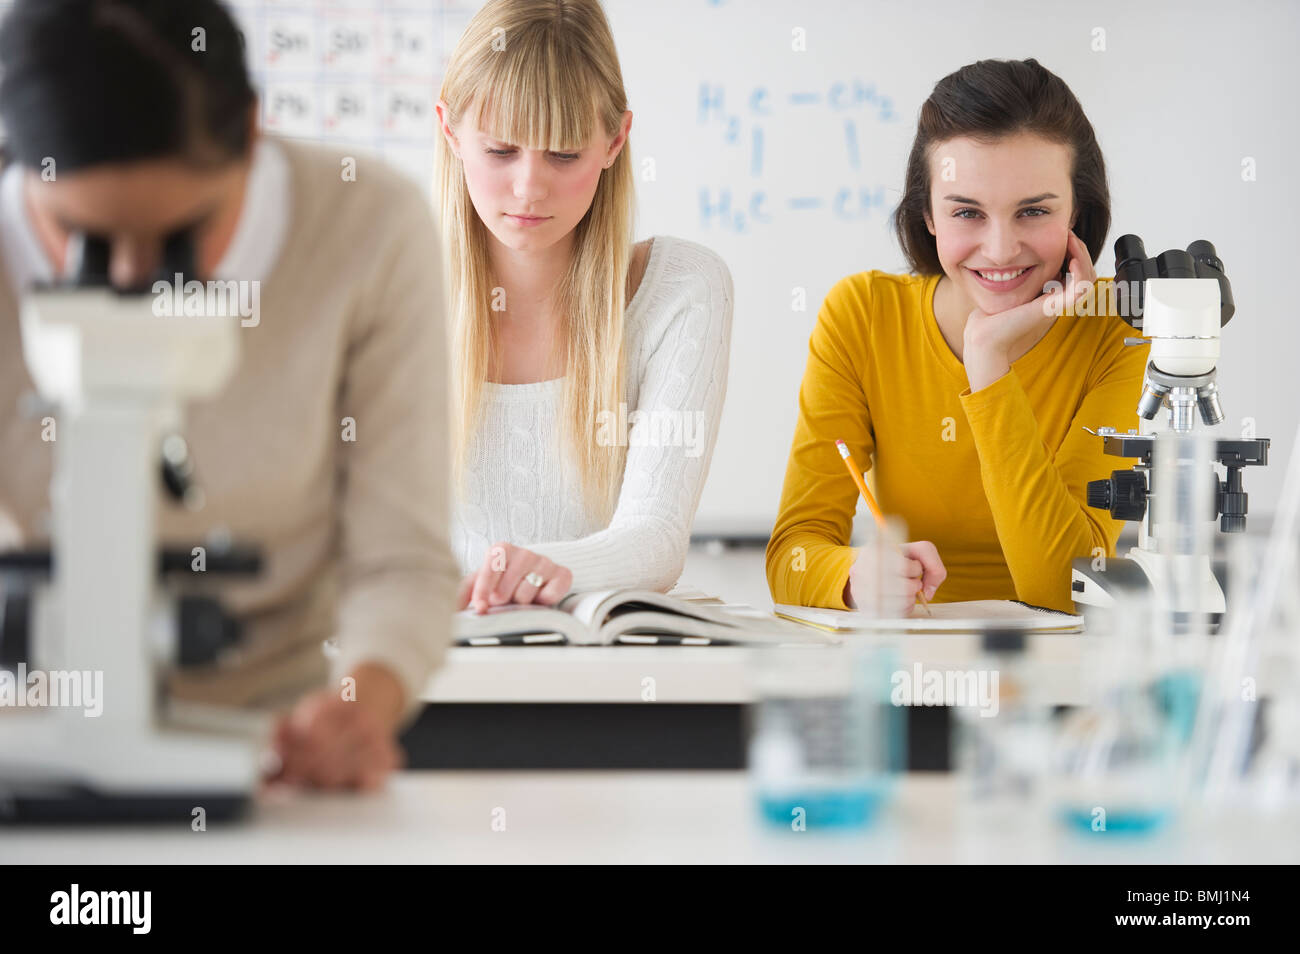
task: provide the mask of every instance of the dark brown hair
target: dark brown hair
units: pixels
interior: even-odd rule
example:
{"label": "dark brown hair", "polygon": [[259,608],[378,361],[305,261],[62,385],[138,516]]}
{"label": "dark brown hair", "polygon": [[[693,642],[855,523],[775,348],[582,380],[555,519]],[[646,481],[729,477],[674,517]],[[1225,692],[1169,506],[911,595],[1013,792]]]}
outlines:
{"label": "dark brown hair", "polygon": [[1071,146],[1073,157],[1071,176],[1076,217],[1073,230],[1086,245],[1094,262],[1099,256],[1110,225],[1109,195],[1104,160],[1092,127],[1078,101],[1065,82],[1032,59],[1020,61],[984,60],[969,64],[941,79],[921,108],[917,131],[908,161],[904,195],[894,215],[895,234],[913,272],[924,275],[941,274],[935,238],[928,230],[925,217],[930,210],[929,150],[934,144],[964,136],[987,142],[1020,133],[1032,133],[1053,142]]}
{"label": "dark brown hair", "polygon": [[219,0],[18,0],[0,25],[0,110],[11,154],[24,165],[39,169],[47,157],[57,160],[57,173],[103,164],[158,158],[182,158],[198,164],[218,164],[246,156],[251,144],[251,116],[256,97],[245,63],[242,37],[231,14]]}

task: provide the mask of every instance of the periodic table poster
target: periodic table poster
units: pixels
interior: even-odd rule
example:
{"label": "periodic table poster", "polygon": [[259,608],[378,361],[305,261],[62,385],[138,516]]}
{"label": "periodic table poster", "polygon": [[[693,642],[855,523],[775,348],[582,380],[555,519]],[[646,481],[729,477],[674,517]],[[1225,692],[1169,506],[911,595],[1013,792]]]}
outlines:
{"label": "periodic table poster", "polygon": [[480,3],[449,0],[229,0],[228,4],[245,34],[248,66],[262,98],[262,123],[267,132],[328,143],[342,148],[380,155],[427,188],[431,185],[437,117],[434,108],[448,55]]}
{"label": "periodic table poster", "polygon": [[[282,135],[327,143],[351,151],[380,155],[426,188],[431,186],[436,127],[435,103],[449,54],[482,0],[224,0],[245,36],[246,60],[261,101],[263,129]],[[0,17],[8,13],[15,0],[0,0]]]}

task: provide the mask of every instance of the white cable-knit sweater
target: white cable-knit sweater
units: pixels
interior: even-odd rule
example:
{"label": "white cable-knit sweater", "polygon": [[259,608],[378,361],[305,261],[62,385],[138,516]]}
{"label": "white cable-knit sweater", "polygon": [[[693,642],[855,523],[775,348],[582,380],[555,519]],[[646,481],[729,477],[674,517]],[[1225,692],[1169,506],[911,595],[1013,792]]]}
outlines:
{"label": "white cable-knit sweater", "polygon": [[627,441],[626,465],[615,511],[607,526],[595,520],[582,500],[578,475],[565,451],[561,421],[564,379],[517,385],[484,384],[482,424],[467,450],[462,499],[453,507],[452,549],[464,573],[479,569],[493,543],[506,542],[537,552],[572,570],[574,591],[632,587],[668,590],[677,581],[684,563],[693,519],[708,471],[725,396],[733,306],[732,279],[722,258],[699,244],[671,237],[655,236],[650,249],[645,273],[626,311],[626,416],[613,409],[594,431],[593,439]]}

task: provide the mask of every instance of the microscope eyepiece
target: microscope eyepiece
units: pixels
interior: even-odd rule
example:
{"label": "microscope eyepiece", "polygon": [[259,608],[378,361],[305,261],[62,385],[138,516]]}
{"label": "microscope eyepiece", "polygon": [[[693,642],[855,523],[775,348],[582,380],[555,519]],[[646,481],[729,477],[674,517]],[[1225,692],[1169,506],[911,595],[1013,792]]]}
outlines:
{"label": "microscope eyepiece", "polygon": [[[88,233],[74,233],[70,251],[69,286],[86,289],[113,287],[110,275],[110,263],[111,251],[108,239],[102,236]],[[160,265],[155,277],[170,284],[179,273],[184,281],[198,276],[192,226],[186,226],[167,235],[164,240]],[[120,293],[135,294],[148,292],[153,286],[155,280],[148,280],[133,288],[116,288]]]}
{"label": "microscope eyepiece", "polygon": [[1115,260],[1115,273],[1114,286],[1118,295],[1117,305],[1120,316],[1135,328],[1140,328],[1143,311],[1143,285],[1146,254],[1143,242],[1136,234],[1126,234],[1117,239],[1114,246]]}
{"label": "microscope eyepiece", "polygon": [[1117,239],[1114,246],[1115,258],[1115,287],[1119,316],[1136,328],[1141,328],[1144,309],[1145,280],[1149,278],[1212,278],[1218,281],[1220,288],[1220,326],[1226,325],[1235,312],[1230,283],[1213,243],[1207,240],[1195,240],[1185,250],[1175,249],[1168,250],[1148,259],[1143,241],[1136,234],[1126,234]]}
{"label": "microscope eyepiece", "polygon": [[1196,278],[1196,262],[1186,250],[1172,249],[1161,253],[1156,259],[1156,273],[1154,277],[1180,279]]}
{"label": "microscope eyepiece", "polygon": [[1147,258],[1143,241],[1136,234],[1126,234],[1117,239],[1114,246],[1115,259],[1117,272],[1121,271],[1131,264],[1136,263],[1140,266]]}
{"label": "microscope eyepiece", "polygon": [[1214,246],[1209,240],[1198,240],[1191,243],[1187,248],[1187,252],[1198,263],[1207,265],[1221,272],[1225,269],[1217,254]]}
{"label": "microscope eyepiece", "polygon": [[1197,277],[1216,279],[1220,286],[1221,310],[1221,326],[1226,325],[1236,311],[1230,283],[1225,273],[1224,266],[1213,244],[1207,240],[1198,240],[1188,245],[1187,252],[1194,259]]}
{"label": "microscope eyepiece", "polygon": [[73,285],[82,288],[105,287],[109,286],[109,273],[110,251],[108,241],[101,236],[84,233],[76,233],[73,238],[72,251],[73,257],[70,270]]}
{"label": "microscope eyepiece", "polygon": [[173,275],[179,274],[189,279],[196,275],[195,255],[192,235],[189,228],[185,228],[168,235],[164,244],[162,267],[164,280],[170,280]]}

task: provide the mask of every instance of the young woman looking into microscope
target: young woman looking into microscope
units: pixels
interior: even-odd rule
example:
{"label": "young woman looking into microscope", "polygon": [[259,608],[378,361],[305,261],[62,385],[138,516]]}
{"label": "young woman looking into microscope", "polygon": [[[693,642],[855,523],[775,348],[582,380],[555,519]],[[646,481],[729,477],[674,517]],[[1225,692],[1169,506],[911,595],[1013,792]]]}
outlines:
{"label": "young woman looking into microscope", "polygon": [[[18,317],[19,298],[32,283],[65,279],[78,233],[102,238],[109,247],[109,279],[118,288],[148,287],[159,271],[164,239],[188,232],[200,279],[260,283],[260,316],[239,332],[239,368],[220,394],[187,407],[185,432],[207,502],[199,511],[160,507],[158,534],[163,541],[193,543],[218,530],[261,548],[264,570],[258,578],[220,592],[224,605],[245,623],[238,664],[170,674],[170,694],[191,700],[280,710],[273,739],[281,780],[331,787],[377,786],[401,760],[395,736],[445,646],[456,575],[447,542],[443,449],[447,441],[444,340],[435,230],[420,188],[374,161],[350,182],[342,173],[339,155],[257,133],[257,106],[236,24],[216,0],[18,0],[0,32],[0,104],[9,154],[0,179],[0,513],[30,542],[45,534],[52,452],[36,421],[21,414],[22,396],[34,388],[23,360]],[[202,28],[205,44],[195,50],[193,31]],[[321,650],[327,640],[336,650],[332,663]],[[344,419],[355,424],[355,440],[348,440]]]}

